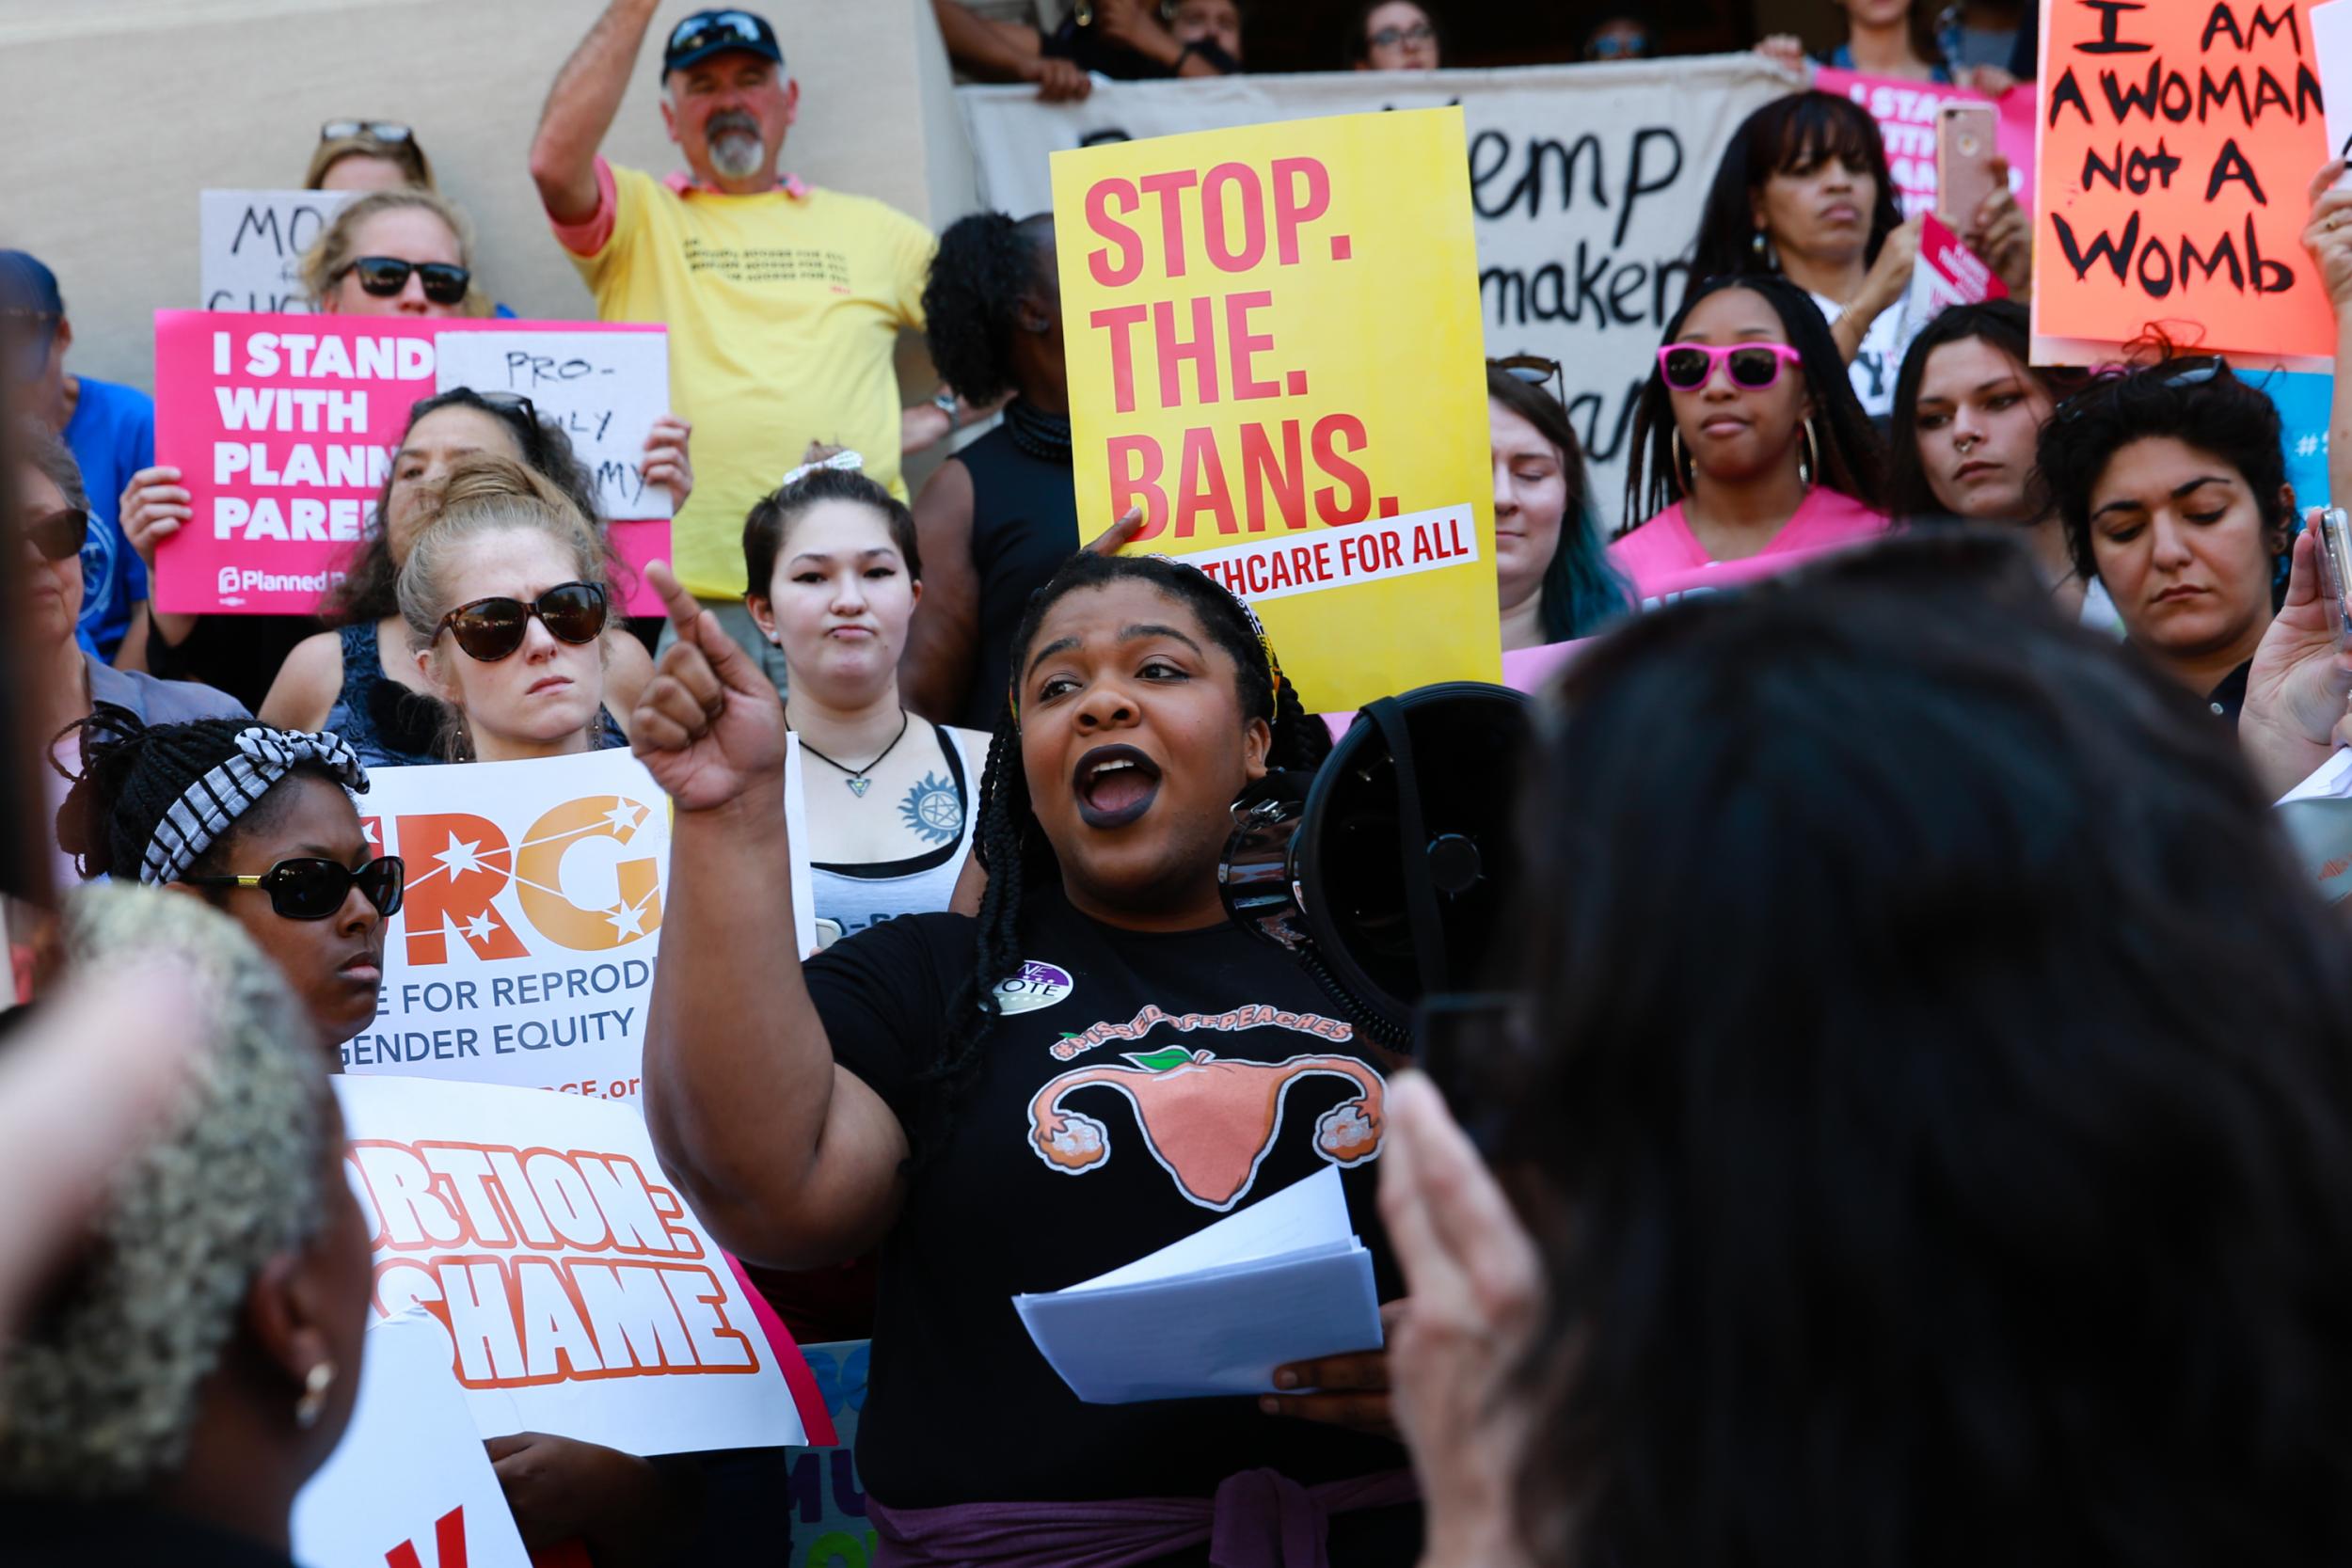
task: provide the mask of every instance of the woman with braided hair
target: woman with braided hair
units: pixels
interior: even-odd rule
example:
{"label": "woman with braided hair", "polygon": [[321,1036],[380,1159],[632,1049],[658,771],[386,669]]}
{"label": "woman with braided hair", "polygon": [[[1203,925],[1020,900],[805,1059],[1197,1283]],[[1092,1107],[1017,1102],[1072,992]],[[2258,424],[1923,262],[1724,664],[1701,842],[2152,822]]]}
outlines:
{"label": "woman with braided hair", "polygon": [[[795,965],[783,796],[784,716],[763,677],[660,567],[653,573],[679,626],[631,723],[637,751],[675,800],[672,874],[646,1043],[644,1112],[662,1159],[725,1247],[761,1264],[809,1269],[881,1247],[881,1286],[858,1460],[886,1561],[1199,1563],[1214,1530],[1232,1561],[1276,1561],[1281,1521],[1327,1538],[1331,1561],[1406,1564],[1418,1553],[1418,1513],[1389,1419],[1384,1360],[1374,1352],[1282,1369],[1276,1386],[1318,1393],[1104,1405],[1080,1402],[1037,1352],[1011,1306],[1017,1293],[1059,1291],[1196,1233],[1223,1214],[1334,1166],[1381,1279],[1396,1293],[1372,1197],[1390,1054],[1362,1037],[1304,968],[1225,921],[1216,877],[1235,799],[1273,768],[1313,770],[1330,748],[1244,606],[1202,572],[1172,561],[1087,553],[1072,557],[1035,597],[1012,638],[1014,677],[990,748],[977,840],[990,875],[979,915],[914,914],[886,922]],[[971,1434],[1010,1425],[1021,1443],[973,1443]]]}
{"label": "woman with braided hair", "polygon": [[309,1016],[318,1045],[331,1056],[376,1016],[386,924],[401,906],[405,873],[401,860],[373,853],[349,792],[365,792],[369,780],[351,748],[337,736],[273,729],[244,718],[148,725],[119,709],[103,709],[76,726],[84,765],[58,816],[59,840],[85,877],[140,882],[198,895],[233,917],[281,970]]}

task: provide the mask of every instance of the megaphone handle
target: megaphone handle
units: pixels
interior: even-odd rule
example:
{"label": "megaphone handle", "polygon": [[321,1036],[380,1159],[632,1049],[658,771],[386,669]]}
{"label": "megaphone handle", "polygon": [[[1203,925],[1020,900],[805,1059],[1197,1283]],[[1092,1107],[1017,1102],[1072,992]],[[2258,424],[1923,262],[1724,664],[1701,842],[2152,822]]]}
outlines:
{"label": "megaphone handle", "polygon": [[1391,755],[1397,781],[1400,849],[1408,919],[1424,996],[1446,990],[1447,981],[1440,911],[1429,864],[1429,837],[1420,798],[1410,739],[1402,709],[1394,697],[1374,700],[1362,710],[1379,729]]}

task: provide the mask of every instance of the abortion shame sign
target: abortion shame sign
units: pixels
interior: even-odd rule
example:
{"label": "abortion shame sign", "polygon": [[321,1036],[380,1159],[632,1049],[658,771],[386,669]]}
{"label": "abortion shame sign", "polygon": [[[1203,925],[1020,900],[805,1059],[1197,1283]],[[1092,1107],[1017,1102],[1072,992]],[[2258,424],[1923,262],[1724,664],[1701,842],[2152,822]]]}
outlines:
{"label": "abortion shame sign", "polygon": [[[180,468],[193,499],[194,520],[159,547],[155,603],[167,611],[310,614],[342,573],[373,522],[373,508],[413,404],[439,388],[438,346],[446,338],[498,339],[559,330],[566,337],[614,336],[666,341],[658,325],[481,322],[456,329],[446,320],[157,312],[157,461]],[[638,567],[669,552],[666,521],[614,525],[611,539],[624,567],[626,609],[631,613],[660,613],[659,600]],[[658,408],[631,400],[608,425],[609,442],[640,450]]]}
{"label": "abortion shame sign", "polygon": [[[1350,705],[1432,681],[1500,675],[1489,479],[1482,460],[1488,420],[1462,113],[1450,108],[1301,121],[1106,145],[1052,157],[1073,411],[1073,470],[1080,515],[1110,518],[1139,505],[1145,517],[1134,547],[1186,560],[1260,605],[1290,675],[1318,702]],[[1367,329],[1409,309],[1411,330]]]}
{"label": "abortion shame sign", "polygon": [[[638,1098],[646,1018],[662,923],[669,858],[669,800],[643,764],[624,750],[557,758],[375,770],[360,805],[371,846],[406,862],[405,901],[387,931],[380,1013],[341,1050],[346,1071],[502,1084],[632,1102]],[[814,938],[813,895],[801,821],[798,746],[787,756],[794,914],[804,955]]]}
{"label": "abortion shame sign", "polygon": [[421,1313],[441,1332],[435,1355],[452,1370],[482,1435],[536,1430],[640,1454],[805,1443],[808,1439],[783,1368],[787,1351],[770,1342],[740,1278],[675,1189],[665,1182],[643,1121],[628,1108],[514,1089],[348,1076],[335,1080],[349,1139],[344,1170],[371,1233],[378,1316]]}
{"label": "abortion shame sign", "polygon": [[2325,118],[2305,0],[2065,0],[2043,6],[2033,310],[2037,363],[2083,363],[2114,356],[2113,349],[2158,326],[2176,343],[2258,360],[2308,357],[2334,341],[2332,309],[2299,236],[2308,215],[2304,186],[2328,155]]}
{"label": "abortion shame sign", "polygon": [[206,190],[199,197],[199,282],[204,309],[217,311],[304,313],[310,308],[300,276],[300,261],[336,214],[358,192]]}

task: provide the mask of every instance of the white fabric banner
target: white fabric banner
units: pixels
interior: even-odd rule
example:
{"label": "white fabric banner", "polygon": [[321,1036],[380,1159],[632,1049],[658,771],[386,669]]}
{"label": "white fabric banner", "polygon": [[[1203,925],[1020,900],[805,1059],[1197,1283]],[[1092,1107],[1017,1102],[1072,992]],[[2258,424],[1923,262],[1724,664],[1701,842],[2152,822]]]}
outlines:
{"label": "white fabric banner", "polygon": [[[1466,116],[1487,352],[1491,357],[1532,352],[1562,362],[1573,420],[1586,450],[1604,530],[1619,519],[1633,404],[1688,281],[1687,261],[1708,188],[1730,135],[1754,109],[1794,89],[1789,78],[1750,55],[1648,62],[1437,72],[1413,76],[1356,72],[1098,84],[1084,103],[1042,104],[1028,87],[959,88],[986,205],[1020,216],[1051,210],[1050,153],[1100,142],[1331,115],[1461,103]],[[1364,323],[1369,332],[1410,333],[1415,302],[1398,299],[1388,320]]]}

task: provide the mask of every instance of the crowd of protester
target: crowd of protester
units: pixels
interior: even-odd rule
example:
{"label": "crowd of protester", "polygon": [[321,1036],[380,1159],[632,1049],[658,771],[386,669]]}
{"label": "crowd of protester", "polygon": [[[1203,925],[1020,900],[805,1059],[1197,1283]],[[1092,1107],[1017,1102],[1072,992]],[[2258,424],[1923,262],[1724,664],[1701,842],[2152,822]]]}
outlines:
{"label": "crowd of protester", "polygon": [[[1918,254],[1875,121],[1846,97],[1796,88],[1740,125],[1691,224],[1690,272],[1633,409],[1623,495],[1598,495],[1572,420],[1577,368],[1493,341],[1486,370],[1502,647],[1581,643],[1523,764],[1514,914],[1488,962],[1503,999],[1438,1093],[1409,1054],[1360,1037],[1316,1045],[1389,1085],[1378,1158],[1342,1174],[1390,1307],[1388,1347],[1282,1368],[1263,1399],[1079,1404],[1026,1340],[1008,1299],[1111,1269],[1198,1231],[1205,1211],[1148,1160],[1069,1173],[997,1132],[1027,1108],[1059,1028],[1003,1000],[1025,961],[1050,952],[1106,1019],[1253,1001],[1293,1017],[1333,1007],[1317,974],[1226,921],[1218,880],[1236,799],[1272,773],[1321,768],[1333,736],[1242,601],[1180,561],[1119,553],[1137,522],[1077,516],[1055,227],[1049,214],[971,214],[934,236],[885,204],[782,172],[801,90],[762,17],[698,11],[659,40],[661,116],[688,167],[664,179],[603,156],[658,4],[611,0],[558,71],[523,163],[601,318],[667,323],[673,395],[639,467],[674,501],[673,557],[636,579],[565,433],[521,398],[458,388],[415,404],[345,573],[310,616],[183,615],[151,604],[159,551],[194,515],[142,393],[77,373],[61,280],[34,256],[0,251],[15,599],[0,710],[40,766],[8,890],[75,885],[52,942],[83,987],[0,1015],[0,1170],[24,1177],[23,1220],[0,1240],[0,1534],[32,1561],[287,1560],[291,1499],[350,1419],[370,1289],[365,1231],[341,1175],[335,1049],[373,1019],[405,868],[373,847],[355,800],[382,769],[633,751],[671,799],[672,845],[644,1063],[646,1125],[681,1195],[803,1340],[873,1339],[857,1461],[883,1563],[1578,1564],[2340,1561],[2352,1544],[2352,951],[2267,809],[2345,738],[2352,676],[2267,393],[2220,358],[2153,335],[2108,367],[2029,362],[2030,225],[2004,182],[1955,228],[2011,295],[1919,320],[1900,309]],[[458,318],[504,311],[412,126],[355,119],[324,125],[303,183],[352,193],[301,265],[318,312]],[[785,1531],[782,1496],[726,1470],[524,1433],[488,1444],[524,1539],[611,1564],[673,1561],[728,1511]],[[1247,69],[1249,10],[1235,0],[934,5],[959,70],[1071,101],[1103,79],[1219,76]],[[1836,0],[1847,32],[1817,63],[1999,92],[2031,69],[2032,6]],[[1348,20],[1335,69],[1422,71],[1448,64],[1444,5],[1375,0]],[[693,256],[721,248],[834,254],[843,286],[804,310]],[[2317,170],[2306,239],[2352,354],[2352,194]],[[12,1137],[65,1097],[90,1144],[20,1174]],[[1659,54],[1648,11],[1593,15],[1586,61]],[[892,357],[901,331],[923,332],[942,388],[905,408]],[[1266,1191],[1327,1165],[1277,1120]],[[1278,1060],[1296,1040],[1273,1024],[1218,1037],[1218,1057]],[[812,869],[816,957],[794,964],[793,857]],[[903,459],[986,419],[910,496]],[[805,821],[787,832],[786,753],[798,742]],[[1799,75],[1814,61],[1779,37],[1759,51]]]}

